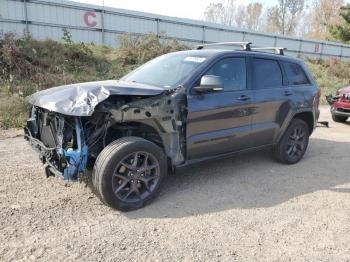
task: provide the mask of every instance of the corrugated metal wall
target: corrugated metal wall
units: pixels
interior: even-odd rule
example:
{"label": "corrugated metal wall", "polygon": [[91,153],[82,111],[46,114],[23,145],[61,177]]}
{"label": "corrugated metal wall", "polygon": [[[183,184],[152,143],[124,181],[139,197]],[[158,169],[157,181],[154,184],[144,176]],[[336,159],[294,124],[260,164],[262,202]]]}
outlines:
{"label": "corrugated metal wall", "polygon": [[79,42],[89,42],[114,46],[118,45],[117,36],[124,33],[145,34],[150,32],[160,35],[164,32],[168,38],[175,38],[189,44],[209,43],[223,41],[249,41],[258,46],[274,46],[285,47],[289,50],[285,54],[292,56],[306,56],[312,58],[336,58],[350,60],[350,46],[326,41],[313,41],[257,32],[240,30],[230,27],[199,21],[169,17],[164,16],[107,7],[102,10],[100,6],[83,4],[62,0],[0,0],[0,32],[14,32],[19,35],[28,32],[36,39],[43,39],[50,38],[58,41],[62,39],[63,33],[62,29],[67,28],[70,32],[74,41]]}

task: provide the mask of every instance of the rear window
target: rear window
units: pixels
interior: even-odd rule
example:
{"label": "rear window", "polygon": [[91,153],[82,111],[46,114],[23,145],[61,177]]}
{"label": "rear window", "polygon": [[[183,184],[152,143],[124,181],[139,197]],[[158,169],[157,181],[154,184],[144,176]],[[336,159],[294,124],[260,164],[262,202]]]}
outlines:
{"label": "rear window", "polygon": [[304,71],[300,65],[294,63],[284,62],[283,61],[283,65],[289,81],[290,86],[291,85],[305,85],[310,84],[310,82]]}
{"label": "rear window", "polygon": [[279,64],[276,60],[264,59],[255,58],[253,61],[254,87],[255,89],[278,88],[282,86],[283,79],[281,70]]}

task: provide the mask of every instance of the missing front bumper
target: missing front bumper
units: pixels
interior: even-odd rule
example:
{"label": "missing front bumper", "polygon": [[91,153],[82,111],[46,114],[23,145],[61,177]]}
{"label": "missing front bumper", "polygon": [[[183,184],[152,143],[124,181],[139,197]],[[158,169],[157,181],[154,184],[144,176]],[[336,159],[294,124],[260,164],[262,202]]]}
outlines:
{"label": "missing front bumper", "polygon": [[[64,180],[73,181],[77,181],[81,173],[85,172],[88,158],[88,147],[85,143],[83,137],[83,132],[79,117],[75,117],[73,122],[72,133],[73,133],[72,138],[74,141],[68,143],[70,146],[63,148],[62,144],[64,129],[63,125],[56,129],[49,129],[44,127],[48,127],[47,123],[51,121],[44,114],[43,119],[39,119],[37,114],[32,113],[32,117],[27,120],[27,125],[25,128],[25,137],[29,142],[34,150],[39,153],[39,159],[43,162],[47,176],[58,176]],[[52,143],[56,143],[57,138],[62,142],[52,145]]]}

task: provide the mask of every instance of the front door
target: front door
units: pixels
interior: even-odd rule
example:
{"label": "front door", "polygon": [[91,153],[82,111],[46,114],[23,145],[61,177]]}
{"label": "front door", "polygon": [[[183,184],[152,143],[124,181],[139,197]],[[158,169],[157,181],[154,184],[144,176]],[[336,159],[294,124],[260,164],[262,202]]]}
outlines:
{"label": "front door", "polygon": [[251,128],[251,121],[253,110],[251,106],[252,100],[252,94],[251,90],[247,88],[247,82],[246,57],[229,57],[221,60],[209,69],[204,75],[214,75],[220,77],[224,85],[224,90],[220,92],[215,92],[202,94],[190,93],[188,99],[187,145],[188,159],[193,159],[198,158],[236,151],[250,147],[250,143],[249,136]]}

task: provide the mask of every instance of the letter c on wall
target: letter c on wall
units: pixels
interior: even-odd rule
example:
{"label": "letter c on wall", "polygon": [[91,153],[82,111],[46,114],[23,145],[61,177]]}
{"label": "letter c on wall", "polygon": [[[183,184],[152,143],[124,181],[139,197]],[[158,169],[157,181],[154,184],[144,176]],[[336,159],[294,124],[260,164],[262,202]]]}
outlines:
{"label": "letter c on wall", "polygon": [[97,22],[95,18],[96,18],[96,14],[94,12],[88,11],[84,13],[84,23],[89,27],[95,27],[97,24]]}

